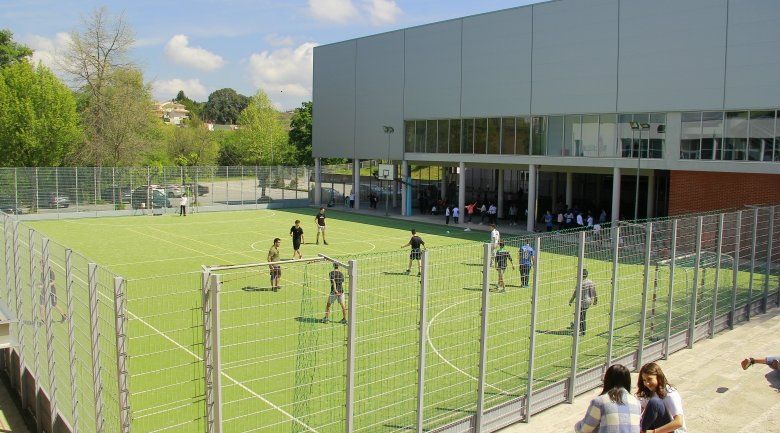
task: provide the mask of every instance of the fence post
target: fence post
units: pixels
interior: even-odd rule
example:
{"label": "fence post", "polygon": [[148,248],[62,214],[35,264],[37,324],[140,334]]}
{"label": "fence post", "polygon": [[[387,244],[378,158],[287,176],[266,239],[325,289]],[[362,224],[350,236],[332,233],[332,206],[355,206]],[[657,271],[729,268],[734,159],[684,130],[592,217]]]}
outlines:
{"label": "fence post", "polygon": [[114,277],[114,292],[115,322],[117,362],[118,393],[120,417],[120,428],[122,433],[130,433],[130,408],[128,382],[126,335],[126,318],[125,313],[126,309],[125,280],[121,277]]}
{"label": "fence post", "polygon": [[73,313],[73,300],[72,287],[73,283],[72,264],[71,257],[72,253],[72,249],[65,249],[65,283],[67,302],[69,362],[70,360],[69,376],[71,389],[72,423],[73,433],[77,433],[80,431],[79,424],[79,419],[77,371],[74,324],[75,319]]}
{"label": "fence post", "polygon": [[695,338],[696,320],[698,305],[699,279],[698,281],[700,270],[699,272],[701,257],[701,243],[703,223],[703,217],[699,216],[697,219],[695,244],[695,253],[693,277],[693,288],[692,297],[689,301],[691,304],[691,311],[689,327],[689,340],[688,348],[693,349]]}
{"label": "fence post", "polygon": [[716,256],[716,264],[714,285],[713,302],[710,327],[710,339],[714,338],[715,332],[715,321],[717,314],[717,310],[719,290],[719,285],[721,265],[723,230],[724,214],[720,214],[718,218],[718,225],[716,247],[717,251]]}
{"label": "fence post", "polygon": [[758,208],[756,207],[753,211],[753,228],[751,238],[750,272],[750,276],[748,288],[747,311],[747,321],[750,321],[752,309],[753,296],[753,285],[755,266],[755,262],[757,243]]}
{"label": "fence post", "polygon": [[348,328],[347,333],[346,393],[345,428],[345,433],[352,433],[354,428],[354,405],[355,371],[356,317],[358,264],[357,260],[350,260],[348,272],[349,276]]}
{"label": "fence post", "polygon": [[47,364],[49,378],[50,422],[47,426],[52,429],[49,431],[54,431],[57,413],[57,391],[55,373],[54,346],[54,336],[52,326],[52,306],[50,301],[52,294],[52,286],[53,280],[51,279],[49,257],[49,238],[42,238],[41,249],[41,265],[43,292],[45,301],[44,306],[44,310],[45,314],[44,323],[46,327],[46,345],[48,366]]}
{"label": "fence post", "polygon": [[211,350],[212,362],[212,385],[213,389],[212,393],[213,397],[213,433],[222,433],[222,416],[221,379],[221,356],[220,333],[220,290],[221,286],[219,274],[211,274],[211,285],[210,289],[211,295],[211,304],[212,318],[211,326],[212,346]]}
{"label": "fence post", "polygon": [[484,409],[484,393],[486,373],[487,355],[488,318],[490,267],[492,251],[491,244],[485,243],[483,246],[483,266],[481,317],[480,340],[480,350],[478,379],[477,402],[475,417],[474,433],[482,433],[482,420]]}
{"label": "fence post", "polygon": [[96,274],[97,266],[95,263],[88,263],[88,270],[89,297],[90,307],[90,328],[92,359],[93,389],[95,408],[96,433],[104,433],[104,423],[102,403],[102,386],[101,373],[100,350],[99,313],[98,311],[99,305],[98,299],[97,278]]}
{"label": "fence post", "polygon": [[567,402],[572,404],[574,397],[578,358],[579,336],[579,332],[581,321],[581,308],[582,298],[581,293],[582,289],[584,262],[585,240],[585,231],[579,232],[578,249],[578,265],[576,289],[575,315],[574,323],[572,327],[572,337],[573,335],[571,369],[567,393]]}
{"label": "fence post", "polygon": [[606,362],[607,367],[611,365],[613,352],[616,305],[618,275],[619,257],[619,251],[620,227],[616,225],[612,230],[613,252],[612,265],[613,263],[611,286],[611,296],[609,324],[607,353]]}
{"label": "fence post", "polygon": [[735,245],[734,256],[732,267],[732,302],[731,306],[730,329],[734,329],[736,322],[736,308],[738,284],[738,274],[740,265],[741,227],[741,223],[742,211],[736,211]]}
{"label": "fence post", "polygon": [[775,211],[774,207],[770,207],[769,212],[769,220],[766,264],[765,269],[765,282],[763,302],[763,313],[766,314],[768,307],[768,302],[770,278],[772,261],[771,262],[772,254],[773,235],[774,225]]}
{"label": "fence post", "polygon": [[[24,304],[22,295],[21,266],[21,260],[19,248],[19,232],[18,228],[19,222],[15,220],[12,224],[13,230],[14,266],[16,301],[16,313],[18,320],[23,321],[23,316]],[[25,346],[24,332],[22,326],[16,326],[18,342],[19,342],[19,390],[21,395],[22,407],[25,409],[29,407],[29,403],[27,399],[27,394],[24,383],[23,376],[25,362],[24,358]]]}
{"label": "fence post", "polygon": [[204,270],[202,274],[202,291],[204,343],[204,364],[205,368],[204,375],[205,381],[206,413],[207,433],[213,433],[214,427],[214,409],[213,386],[212,344],[211,325],[212,316],[209,285],[210,275],[209,270]]}
{"label": "fence post", "polygon": [[[79,197],[78,176],[78,167],[74,167],[74,174],[75,180],[74,178],[75,192],[75,197],[76,211],[79,212]],[[38,209],[37,196],[38,198],[37,192],[36,194],[36,209]],[[59,207],[57,207],[57,212],[59,212]],[[36,172],[36,178],[37,176],[37,170]]]}
{"label": "fence post", "polygon": [[429,252],[423,249],[421,260],[422,271],[421,274],[421,279],[419,333],[418,370],[417,407],[417,420],[416,429],[417,433],[423,433],[424,429],[424,404],[425,372],[426,341],[427,331],[427,297],[428,275],[428,258]]}
{"label": "fence post", "polygon": [[534,249],[536,253],[536,261],[534,269],[532,292],[531,307],[530,340],[529,345],[528,374],[524,413],[526,423],[530,422],[531,414],[531,407],[533,392],[533,377],[536,335],[538,297],[539,266],[541,255],[541,237],[537,236],[534,241]]}
{"label": "fence post", "polygon": [[671,336],[671,330],[673,317],[674,297],[674,287],[676,258],[676,237],[677,233],[678,219],[674,219],[672,222],[672,233],[670,251],[670,260],[669,293],[667,309],[667,321],[665,337],[664,360],[667,360],[669,355],[669,348]]}
{"label": "fence post", "polygon": [[[2,215],[3,227],[5,270],[7,295],[6,296],[6,303],[8,308],[13,308],[14,306],[11,302],[14,285],[12,279],[12,272],[14,272],[12,261],[13,250],[12,246],[12,242],[9,238],[9,230],[12,224],[11,218],[7,215]],[[8,367],[10,381],[12,388],[18,388],[18,384],[16,382],[16,376],[13,372],[10,366],[10,355],[13,351],[12,348],[9,352],[9,369]],[[17,319],[22,320],[21,316],[17,316]],[[19,325],[14,328],[21,328]]]}
{"label": "fence post", "polygon": [[[29,279],[31,307],[31,314],[33,330],[33,372],[35,384],[34,392],[36,412],[36,425],[39,432],[43,430],[41,400],[39,397],[40,384],[39,339],[39,318],[37,317],[39,309],[36,305],[36,294],[37,290],[35,282],[35,274],[36,264],[35,257],[34,236],[35,232],[30,229],[28,238],[29,254],[28,260],[29,266]],[[46,284],[42,280],[41,284]]]}
{"label": "fence post", "polygon": [[650,264],[652,251],[652,237],[653,223],[649,221],[646,225],[645,254],[643,282],[642,301],[640,315],[640,321],[639,342],[637,352],[637,371],[642,367],[643,355],[645,341],[647,314],[647,309],[649,285]]}

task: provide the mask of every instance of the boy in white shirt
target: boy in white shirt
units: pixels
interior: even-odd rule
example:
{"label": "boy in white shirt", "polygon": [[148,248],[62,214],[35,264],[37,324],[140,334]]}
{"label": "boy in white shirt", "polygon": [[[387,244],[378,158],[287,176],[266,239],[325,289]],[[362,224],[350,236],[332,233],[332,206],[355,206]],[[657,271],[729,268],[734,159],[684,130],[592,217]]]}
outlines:
{"label": "boy in white shirt", "polygon": [[180,200],[180,216],[186,216],[186,208],[188,201],[188,199],[186,193],[183,193]]}
{"label": "boy in white shirt", "polygon": [[459,211],[458,207],[454,207],[452,212],[453,220],[454,218],[454,223],[457,224],[459,223]]}

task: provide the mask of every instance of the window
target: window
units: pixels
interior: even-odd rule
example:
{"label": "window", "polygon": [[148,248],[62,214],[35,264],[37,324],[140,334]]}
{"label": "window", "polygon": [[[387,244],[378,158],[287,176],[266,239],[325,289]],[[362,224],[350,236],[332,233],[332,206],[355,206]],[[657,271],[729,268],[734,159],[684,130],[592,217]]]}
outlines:
{"label": "window", "polygon": [[582,156],[593,157],[599,156],[598,151],[599,123],[599,115],[583,115],[581,119],[582,129],[582,146],[578,155]]}
{"label": "window", "polygon": [[[533,117],[532,134],[532,155],[546,155],[547,151],[547,129],[548,117]],[[519,133],[520,129],[518,124],[518,138],[523,136]],[[518,143],[518,148],[520,148],[520,143]]]}
{"label": "window", "polygon": [[[750,111],[748,153],[748,160],[755,161],[760,161],[763,159],[767,161],[771,161],[772,157],[775,120],[775,111]],[[769,152],[768,158],[764,159],[767,148]]]}
{"label": "window", "polygon": [[415,121],[405,121],[405,152],[414,152],[415,138]]}
{"label": "window", "polygon": [[564,118],[561,116],[549,116],[548,119],[547,154],[551,156],[559,156],[563,154],[564,146]]}
{"label": "window", "polygon": [[501,149],[501,155],[515,155],[515,118],[503,118],[502,121]]}
{"label": "window", "polygon": [[437,153],[437,121],[433,120],[427,120],[427,126],[426,143],[425,148],[420,152],[431,153]]}
{"label": "window", "polygon": [[449,133],[449,153],[454,153],[456,154],[461,153],[461,119],[452,119],[449,123],[450,128]]}
{"label": "window", "polygon": [[[525,117],[520,117],[516,119],[516,128],[517,140],[516,155],[530,155],[531,126],[531,118]],[[544,148],[544,143],[542,140],[542,148]]]}
{"label": "window", "polygon": [[560,153],[561,156],[580,156],[581,138],[581,121],[579,115],[565,116],[564,134],[565,133],[564,147]]}
{"label": "window", "polygon": [[462,123],[461,149],[461,153],[470,154],[474,152],[474,119],[463,119],[461,125]]}
{"label": "window", "polygon": [[438,120],[438,142],[437,153],[448,153],[449,149],[448,139],[449,137],[449,120]]}
{"label": "window", "polygon": [[721,154],[723,139],[723,112],[703,112],[702,117],[701,144],[700,159],[705,160],[721,159]]}
{"label": "window", "polygon": [[693,112],[691,113],[682,113],[682,126],[680,146],[680,159],[700,159],[700,153],[702,129],[701,112]]}
{"label": "window", "polygon": [[480,119],[474,119],[474,154],[478,154],[483,155],[487,153],[487,118],[482,118]]}
{"label": "window", "polygon": [[746,159],[747,149],[748,113],[746,110],[741,112],[727,112],[726,116],[724,136],[724,144],[722,158],[724,160],[730,160],[741,161]]}
{"label": "window", "polygon": [[500,154],[501,134],[501,118],[491,118],[487,120],[487,154]]}
{"label": "window", "polygon": [[414,152],[425,152],[426,125],[426,121],[416,121],[416,143]]}
{"label": "window", "polygon": [[616,156],[616,124],[617,116],[614,114],[610,114],[606,115],[601,115],[599,120],[600,122],[599,129],[598,156],[603,157],[612,157]]}

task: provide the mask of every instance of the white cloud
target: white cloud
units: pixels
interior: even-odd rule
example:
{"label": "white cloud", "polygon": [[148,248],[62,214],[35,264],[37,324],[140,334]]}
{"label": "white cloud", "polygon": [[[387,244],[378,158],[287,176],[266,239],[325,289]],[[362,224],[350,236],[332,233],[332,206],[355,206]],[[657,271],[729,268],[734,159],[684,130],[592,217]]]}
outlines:
{"label": "white cloud", "polygon": [[208,94],[206,89],[199,81],[199,79],[192,79],[185,81],[178,79],[164,80],[158,80],[153,83],[153,94],[156,100],[161,101],[169,100],[175,98],[179,91],[183,90],[186,96],[194,100],[204,100]]}
{"label": "white cloud", "polygon": [[33,34],[28,34],[21,42],[34,50],[33,56],[33,60],[37,65],[40,61],[46,66],[56,72],[58,71],[56,61],[58,56],[57,51],[65,49],[70,41],[70,35],[64,31],[56,34],[55,38],[51,39],[41,36]]}
{"label": "white cloud", "polygon": [[283,37],[279,36],[275,33],[267,35],[264,39],[265,41],[274,46],[287,46],[294,45],[294,40],[292,37],[288,36]]}
{"label": "white cloud", "polygon": [[188,46],[188,38],[184,35],[177,35],[170,39],[164,48],[164,54],[171,62],[188,66],[207,71],[212,71],[220,68],[226,64],[223,58],[200,47],[192,47]]}
{"label": "white cloud", "polygon": [[366,0],[362,7],[369,15],[372,24],[379,25],[395,22],[397,16],[403,13],[403,12],[394,0]]}
{"label": "white cloud", "polygon": [[356,19],[360,18],[360,13],[358,9],[351,0],[309,0],[309,12],[316,20],[323,21],[331,21],[341,23],[345,23],[351,19]]}
{"label": "white cloud", "polygon": [[273,99],[284,94],[292,96],[302,96],[311,94],[313,67],[313,49],[318,43],[305,43],[295,48],[282,48],[272,52],[265,51],[259,54],[252,54],[247,69],[255,86],[264,90]]}

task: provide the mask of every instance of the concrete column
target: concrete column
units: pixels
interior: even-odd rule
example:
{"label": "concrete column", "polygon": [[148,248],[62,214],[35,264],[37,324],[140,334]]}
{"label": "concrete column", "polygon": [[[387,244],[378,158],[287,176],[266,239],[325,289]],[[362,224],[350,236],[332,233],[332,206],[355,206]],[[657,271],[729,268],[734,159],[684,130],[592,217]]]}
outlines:
{"label": "concrete column", "polygon": [[554,214],[557,210],[556,207],[558,203],[558,172],[553,172],[552,175],[553,176],[552,189],[551,196],[552,194],[552,209],[551,209]]}
{"label": "concrete column", "polygon": [[355,196],[355,209],[360,209],[360,159],[354,159],[353,164],[353,174],[354,178],[353,185]]}
{"label": "concrete column", "polygon": [[613,189],[611,219],[613,221],[618,221],[620,217],[620,206],[621,184],[621,168],[613,168]]}
{"label": "concrete column", "polygon": [[503,218],[504,214],[503,213],[504,207],[503,203],[504,193],[504,177],[505,171],[502,169],[498,169],[497,182],[497,218]]}
{"label": "concrete column", "polygon": [[460,214],[460,218],[462,222],[465,222],[467,217],[467,213],[465,209],[466,203],[465,190],[466,192],[466,169],[465,162],[461,161],[459,164],[459,169],[458,190],[459,194],[458,201],[458,206]]}
{"label": "concrete column", "polygon": [[566,192],[565,190],[566,205],[569,209],[573,207],[573,172],[567,172],[566,175]]}
{"label": "concrete column", "polygon": [[[389,192],[392,193],[392,204],[393,208],[397,208],[397,195],[398,197],[397,191],[399,187],[399,183],[398,183],[394,181],[390,183]],[[394,179],[397,179],[398,167],[394,164],[393,169]]]}
{"label": "concrete column", "polygon": [[407,178],[409,174],[409,166],[407,160],[402,160],[401,177],[402,182],[400,183],[401,191],[401,212],[403,216],[410,215],[411,209],[407,209],[407,201],[408,189],[406,185]]}
{"label": "concrete column", "polygon": [[536,182],[537,168],[535,164],[530,164],[528,173],[529,177],[528,187],[527,216],[527,231],[533,232],[535,228],[535,222],[534,218],[536,202]]}
{"label": "concrete column", "polygon": [[647,209],[647,218],[653,218],[655,210],[654,208],[655,202],[655,177],[654,170],[651,170],[648,177],[648,186]]}
{"label": "concrete column", "polygon": [[322,185],[321,176],[321,158],[315,158],[315,163],[314,174],[315,178],[314,199],[314,204],[317,206],[322,206],[322,199],[321,195],[322,189],[321,190]]}

